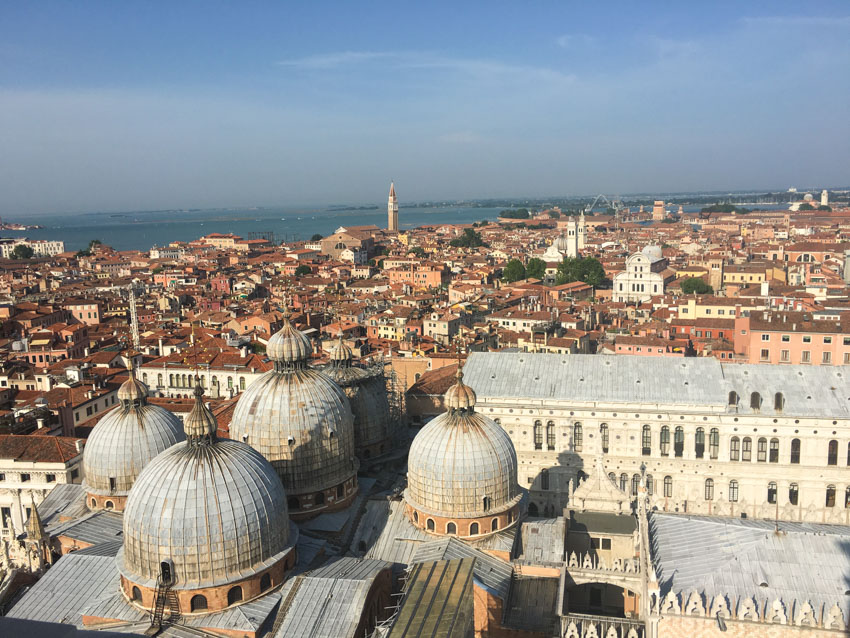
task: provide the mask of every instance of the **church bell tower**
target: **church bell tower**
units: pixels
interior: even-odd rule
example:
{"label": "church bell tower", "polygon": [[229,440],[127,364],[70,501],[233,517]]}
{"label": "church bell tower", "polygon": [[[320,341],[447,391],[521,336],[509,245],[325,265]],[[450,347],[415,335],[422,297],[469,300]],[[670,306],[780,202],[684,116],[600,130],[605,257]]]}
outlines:
{"label": "church bell tower", "polygon": [[391,183],[388,200],[388,219],[387,230],[392,231],[398,231],[398,200],[394,188],[394,184],[392,181]]}

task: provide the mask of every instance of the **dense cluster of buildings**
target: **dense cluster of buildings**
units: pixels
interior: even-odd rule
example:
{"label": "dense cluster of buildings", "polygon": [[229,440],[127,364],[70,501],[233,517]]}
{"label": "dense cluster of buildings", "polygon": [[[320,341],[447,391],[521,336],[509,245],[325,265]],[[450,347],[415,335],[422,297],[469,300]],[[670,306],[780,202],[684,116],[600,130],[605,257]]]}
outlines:
{"label": "dense cluster of buildings", "polygon": [[[850,209],[689,214],[669,212],[664,203],[611,215],[566,215],[556,209],[536,211],[531,219],[401,230],[395,186],[390,187],[387,228],[345,225],[328,237],[282,245],[220,233],[139,253],[92,245],[90,254],[57,252],[48,259],[4,260],[0,280],[0,534],[0,633],[35,631],[39,622],[72,625],[82,632],[228,636],[490,636],[499,638],[844,635],[850,620],[846,575],[850,569],[850,258]],[[583,281],[567,274],[593,259],[605,278]]]}

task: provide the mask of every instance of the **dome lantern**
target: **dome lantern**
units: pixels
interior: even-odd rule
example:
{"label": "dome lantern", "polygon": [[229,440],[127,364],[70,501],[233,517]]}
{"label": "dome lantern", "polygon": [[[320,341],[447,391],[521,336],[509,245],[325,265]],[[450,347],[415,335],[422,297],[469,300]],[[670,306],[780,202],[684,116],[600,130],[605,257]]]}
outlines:
{"label": "dome lantern", "polygon": [[313,350],[309,339],[292,325],[289,312],[287,307],[283,317],[283,324],[280,330],[269,339],[267,346],[267,356],[273,361],[276,372],[305,368]]}
{"label": "dome lantern", "polygon": [[189,445],[200,445],[213,443],[215,441],[217,429],[217,423],[215,417],[209,407],[202,402],[203,390],[200,379],[196,375],[195,380],[195,387],[194,391],[195,403],[191,411],[184,419],[184,428]]}
{"label": "dome lantern", "polygon": [[459,410],[469,412],[473,412],[476,401],[476,395],[472,388],[464,384],[462,370],[459,363],[456,375],[456,383],[449,388],[444,397],[444,402],[449,412],[452,413]]}

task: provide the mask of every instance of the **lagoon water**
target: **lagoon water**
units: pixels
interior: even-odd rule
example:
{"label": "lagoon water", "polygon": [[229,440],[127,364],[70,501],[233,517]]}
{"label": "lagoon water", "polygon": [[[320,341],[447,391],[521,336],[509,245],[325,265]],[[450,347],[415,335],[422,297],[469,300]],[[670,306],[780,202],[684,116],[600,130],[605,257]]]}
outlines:
{"label": "lagoon water", "polygon": [[[233,233],[249,239],[251,232],[273,232],[278,241],[306,240],[316,233],[327,235],[344,225],[367,225],[386,226],[386,209],[357,210],[318,207],[302,208],[224,209],[179,211],[153,211],[133,213],[89,213],[58,215],[30,215],[25,218],[7,217],[7,221],[41,225],[45,228],[25,231],[0,231],[0,235],[7,237],[25,236],[31,239],[65,240],[66,250],[76,250],[86,247],[92,239],[98,239],[118,250],[148,250],[155,245],[163,246],[172,241],[189,241],[210,233]],[[402,229],[432,224],[453,223],[470,223],[487,219],[495,220],[501,208],[455,207],[430,207],[400,208],[399,223]]]}

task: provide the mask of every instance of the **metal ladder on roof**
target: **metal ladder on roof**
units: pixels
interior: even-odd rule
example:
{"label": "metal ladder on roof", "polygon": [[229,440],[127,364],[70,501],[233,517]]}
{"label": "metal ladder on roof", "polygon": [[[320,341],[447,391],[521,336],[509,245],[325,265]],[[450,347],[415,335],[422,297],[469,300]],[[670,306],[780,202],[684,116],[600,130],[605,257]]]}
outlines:
{"label": "metal ladder on roof", "polygon": [[151,614],[151,625],[144,635],[154,636],[162,629],[165,609],[168,605],[169,613],[169,622],[172,623],[179,619],[180,614],[179,603],[176,592],[171,589],[169,585],[164,584],[158,577],[153,608]]}
{"label": "metal ladder on roof", "polygon": [[301,583],[304,578],[303,574],[295,577],[291,587],[284,598],[281,602],[273,625],[269,635],[271,637],[275,636],[283,623],[286,616],[294,601],[296,595]]}

